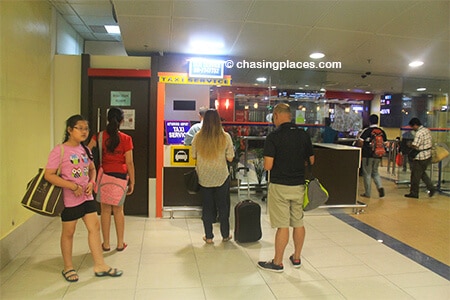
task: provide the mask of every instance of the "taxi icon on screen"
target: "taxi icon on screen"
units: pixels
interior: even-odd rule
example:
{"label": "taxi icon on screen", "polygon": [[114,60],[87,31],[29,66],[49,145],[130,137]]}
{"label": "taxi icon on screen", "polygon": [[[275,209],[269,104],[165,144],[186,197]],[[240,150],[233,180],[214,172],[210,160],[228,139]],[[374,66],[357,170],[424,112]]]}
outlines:
{"label": "taxi icon on screen", "polygon": [[185,151],[181,150],[182,151],[178,151],[175,155],[175,161],[182,161],[187,162],[189,158],[188,157],[187,153]]}

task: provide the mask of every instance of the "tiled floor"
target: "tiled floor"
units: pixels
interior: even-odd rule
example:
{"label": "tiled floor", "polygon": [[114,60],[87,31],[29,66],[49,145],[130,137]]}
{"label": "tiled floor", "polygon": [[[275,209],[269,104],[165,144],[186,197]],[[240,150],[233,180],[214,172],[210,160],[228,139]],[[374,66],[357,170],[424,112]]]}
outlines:
{"label": "tiled floor", "polygon": [[[11,263],[1,270],[1,299],[198,299],[402,299],[450,299],[449,266],[444,264],[438,266],[447,276],[442,276],[371,237],[354,227],[366,230],[368,226],[362,226],[364,218],[377,220],[373,215],[382,215],[381,219],[402,219],[401,215],[383,213],[381,201],[392,204],[386,208],[391,210],[395,203],[408,203],[400,196],[405,192],[384,179],[387,191],[385,199],[370,199],[369,205],[361,215],[354,215],[351,210],[318,210],[305,214],[307,237],[302,255],[303,267],[295,270],[287,259],[293,248],[291,241],[288,247],[284,261],[285,269],[284,273],[274,273],[256,268],[256,261],[272,258],[274,230],[269,225],[264,202],[260,202],[263,209],[263,237],[258,243],[238,244],[233,241],[224,244],[218,238],[213,245],[207,245],[202,241],[203,229],[201,221],[198,217],[182,218],[175,213],[175,219],[152,219],[126,216],[126,241],[130,246],[123,252],[113,251],[105,254],[107,263],[125,270],[121,278],[96,278],[93,273],[92,263],[87,244],[87,234],[83,224],[79,222],[74,245],[74,261],[81,279],[76,283],[68,283],[61,276],[62,264],[59,245],[60,221],[56,218],[46,231],[41,234]],[[430,201],[423,194],[422,213],[432,204],[433,209],[443,210],[447,217],[443,231],[448,238],[450,232],[448,216],[450,197],[436,195]],[[396,241],[394,248],[401,249],[405,242]],[[372,220],[371,231],[377,232],[376,222]],[[409,223],[420,222],[414,215],[409,219]],[[397,228],[390,228],[391,232],[385,232],[391,237]],[[450,253],[450,244],[441,251]],[[236,203],[238,199],[235,193],[231,202]],[[440,206],[435,203],[440,201],[446,204]],[[414,252],[416,256],[422,256],[421,252]],[[220,230],[215,226],[216,236]],[[433,243],[429,239],[422,243]],[[409,234],[414,237],[414,229]]]}

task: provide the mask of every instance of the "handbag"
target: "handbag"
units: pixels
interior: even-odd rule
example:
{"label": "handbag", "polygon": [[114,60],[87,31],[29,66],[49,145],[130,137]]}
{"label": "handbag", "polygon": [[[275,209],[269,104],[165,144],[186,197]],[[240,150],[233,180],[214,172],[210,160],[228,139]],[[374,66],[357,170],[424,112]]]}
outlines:
{"label": "handbag", "polygon": [[97,181],[94,190],[96,194],[96,201],[100,203],[116,206],[121,206],[124,204],[128,188],[128,182],[129,176],[127,175],[126,179],[119,178],[109,175],[105,173],[101,164],[102,162],[102,132],[100,132],[98,136],[98,144],[99,160],[100,164],[97,177]]}
{"label": "handbag", "polygon": [[94,191],[96,194],[96,201],[100,203],[116,206],[121,206],[124,204],[128,188],[128,175],[127,179],[123,179],[112,176],[104,173],[103,169],[104,168],[100,167],[97,178],[97,182]]}
{"label": "handbag", "polygon": [[200,189],[200,187],[198,179],[198,175],[195,169],[192,170],[186,173],[184,173],[184,180],[186,188],[189,194],[196,194]]}
{"label": "handbag", "polygon": [[449,156],[449,152],[445,147],[438,145],[436,145],[436,146],[432,148],[432,163],[437,163]]}
{"label": "handbag", "polygon": [[329,193],[317,178],[313,177],[312,172],[312,167],[309,163],[309,171],[311,179],[305,181],[305,189],[303,203],[303,210],[306,211],[312,210],[326,203],[329,197]]}
{"label": "handbag", "polygon": [[303,210],[306,211],[312,210],[326,203],[329,197],[328,191],[325,188],[319,181],[317,178],[305,181],[305,188],[303,204]]}
{"label": "handbag", "polygon": [[[50,183],[44,178],[45,170],[44,168],[40,168],[36,176],[34,176],[28,184],[26,192],[21,202],[22,206],[34,212],[45,216],[54,217],[59,216],[64,209],[63,192],[62,188],[54,185]],[[57,173],[58,177],[61,171],[61,167],[64,151],[63,145],[60,145],[61,152],[60,153],[60,161]]]}
{"label": "handbag", "polygon": [[400,153],[399,152],[396,156],[395,161],[396,161],[396,165],[400,167],[401,166],[403,166],[403,155]]}

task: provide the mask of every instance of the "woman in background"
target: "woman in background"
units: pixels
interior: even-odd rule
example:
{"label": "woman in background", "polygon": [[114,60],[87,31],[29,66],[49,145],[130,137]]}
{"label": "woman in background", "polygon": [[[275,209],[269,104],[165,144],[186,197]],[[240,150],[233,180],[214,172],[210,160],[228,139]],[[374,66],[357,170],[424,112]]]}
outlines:
{"label": "woman in background", "polygon": [[[133,145],[132,138],[119,130],[120,126],[124,120],[124,114],[121,108],[115,107],[111,107],[108,112],[107,118],[108,122],[106,129],[102,134],[102,160],[101,165],[105,174],[125,180],[129,179],[127,195],[131,195],[134,191],[135,179],[135,171],[133,159]],[[113,212],[117,238],[117,251],[122,251],[128,246],[124,241],[125,220],[124,215],[123,205],[117,206],[101,203],[101,225],[103,240],[102,247],[104,251],[110,251],[110,237],[111,215]],[[89,144],[90,150],[97,145],[98,135],[95,135]]]}
{"label": "woman in background", "polygon": [[217,215],[216,208],[218,210],[221,234],[224,242],[231,240],[229,218],[230,213],[229,188],[230,181],[227,161],[230,162],[234,159],[234,150],[231,136],[224,131],[221,124],[220,116],[216,110],[210,109],[205,113],[201,130],[195,135],[192,144],[192,157],[197,160],[196,170],[198,174],[201,194],[203,203],[202,218],[205,232],[204,241],[209,244],[213,244],[213,224]]}
{"label": "woman in background", "polygon": [[[74,115],[67,120],[66,125],[65,138],[62,145],[64,150],[62,150],[61,145],[56,146],[49,155],[44,178],[52,184],[63,188],[64,206],[65,208],[61,214],[62,226],[61,241],[60,245],[64,263],[64,267],[62,274],[65,279],[70,282],[77,282],[79,278],[72,261],[73,241],[75,231],[78,220],[82,219],[88,231],[88,240],[89,246],[94,262],[94,272],[97,277],[109,276],[116,277],[122,275],[122,271],[109,267],[104,261],[101,245],[100,230],[97,214],[96,203],[93,198],[92,192],[95,181],[96,172],[92,159],[92,155],[89,150],[83,143],[87,138],[89,134],[88,122],[80,115]],[[56,173],[60,167],[60,176]]]}

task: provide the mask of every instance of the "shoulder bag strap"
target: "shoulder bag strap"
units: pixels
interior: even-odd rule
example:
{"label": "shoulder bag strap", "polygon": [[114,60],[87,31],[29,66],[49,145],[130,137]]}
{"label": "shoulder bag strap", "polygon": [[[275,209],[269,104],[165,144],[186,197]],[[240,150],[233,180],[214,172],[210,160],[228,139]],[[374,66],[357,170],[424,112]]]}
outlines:
{"label": "shoulder bag strap", "polygon": [[100,131],[98,135],[98,139],[97,143],[98,141],[99,158],[99,166],[103,165],[102,164],[102,143],[103,131],[101,131],[101,133]]}
{"label": "shoulder bag strap", "polygon": [[57,171],[57,175],[59,176],[61,172],[62,163],[64,152],[64,148],[63,144],[60,144],[60,157],[59,166]]}

